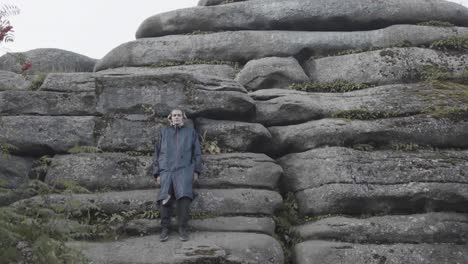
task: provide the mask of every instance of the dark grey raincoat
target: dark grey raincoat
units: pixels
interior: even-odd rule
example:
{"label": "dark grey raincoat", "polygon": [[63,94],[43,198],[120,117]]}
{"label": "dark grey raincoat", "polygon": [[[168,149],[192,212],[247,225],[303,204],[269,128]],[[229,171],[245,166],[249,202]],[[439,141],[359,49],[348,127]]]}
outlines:
{"label": "dark grey raincoat", "polygon": [[[181,127],[170,126],[163,129],[160,134],[155,146],[153,166],[153,177],[160,177],[161,188],[156,202],[166,199],[169,193],[177,199],[184,197],[193,199],[194,195],[192,187],[193,177],[194,172],[201,173],[202,166],[201,153],[201,149],[197,133],[192,127],[183,126]],[[173,188],[174,193],[172,195],[171,184]]]}

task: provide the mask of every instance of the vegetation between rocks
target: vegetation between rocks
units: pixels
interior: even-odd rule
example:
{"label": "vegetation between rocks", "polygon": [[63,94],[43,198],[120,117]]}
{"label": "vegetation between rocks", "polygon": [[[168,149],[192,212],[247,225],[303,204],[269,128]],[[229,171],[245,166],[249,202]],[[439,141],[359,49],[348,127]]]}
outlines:
{"label": "vegetation between rocks", "polygon": [[430,106],[424,110],[424,113],[428,114],[435,118],[446,118],[450,119],[454,121],[464,120],[468,119],[468,107],[464,106]]}
{"label": "vegetation between rocks", "polygon": [[275,238],[279,241],[282,247],[285,258],[285,264],[293,264],[292,253],[293,248],[296,244],[302,242],[302,240],[298,232],[293,227],[303,223],[303,220],[301,220],[298,210],[298,206],[297,202],[293,193],[287,193],[280,208],[275,212],[275,216],[273,218],[276,224],[275,234]]}
{"label": "vegetation between rocks", "polygon": [[152,66],[150,67],[156,67],[154,68],[163,67],[169,67],[187,65],[200,65],[204,64],[211,65],[228,65],[232,66],[236,69],[240,69],[240,63],[238,62],[227,61],[217,60],[212,60],[192,59],[194,60],[182,61],[166,61],[150,65]]}
{"label": "vegetation between rocks", "polygon": [[416,24],[416,25],[425,26],[442,27],[454,27],[455,25],[449,22],[444,21],[432,20],[431,21],[421,22]]}
{"label": "vegetation between rocks", "polygon": [[36,91],[34,90],[39,90],[42,85],[44,82],[47,76],[48,75],[44,73],[40,73],[36,75],[35,75],[34,79],[33,79],[29,88],[29,90]]}
{"label": "vegetation between rocks", "polygon": [[322,82],[324,83],[316,82],[312,82],[296,83],[289,86],[289,90],[290,89],[309,92],[318,92],[339,93],[348,92],[352,91],[365,89],[371,87],[371,85],[364,83],[353,83],[348,81],[342,80],[336,80],[332,82]]}
{"label": "vegetation between rocks", "polygon": [[11,152],[18,150],[19,149],[15,146],[11,144],[3,142],[0,142],[0,153],[3,157],[7,158],[11,156]]}
{"label": "vegetation between rocks", "polygon": [[434,65],[428,64],[430,65],[425,65],[423,66],[423,70],[421,74],[421,79],[428,82],[446,80],[463,81],[468,79],[468,68],[463,71],[465,72],[458,74],[454,73],[448,69],[440,67],[441,66]]}
{"label": "vegetation between rocks", "polygon": [[221,153],[221,149],[218,145],[218,141],[215,139],[209,139],[206,134],[208,134],[207,133],[206,129],[201,137],[200,135],[201,140],[200,143],[202,150],[203,153],[206,154],[219,154]]}
{"label": "vegetation between rocks", "polygon": [[101,153],[103,152],[100,148],[92,146],[83,146],[75,145],[75,146],[67,151],[71,154],[88,153]]}
{"label": "vegetation between rocks", "polygon": [[384,118],[388,118],[401,116],[402,115],[396,112],[378,111],[371,111],[365,108],[360,108],[362,109],[356,109],[340,111],[336,112],[331,115],[334,118],[340,118],[350,120],[371,120]]}
{"label": "vegetation between rocks", "polygon": [[448,38],[440,40],[434,41],[430,46],[430,48],[440,50],[452,50],[463,51],[468,50],[468,36],[453,36]]}
{"label": "vegetation between rocks", "polygon": [[333,55],[333,56],[337,56],[353,54],[367,52],[385,49],[392,48],[399,48],[410,47],[414,45],[410,42],[411,41],[405,40],[404,41],[397,43],[388,47],[378,47],[380,46],[375,47],[371,47],[363,49],[353,49],[340,51]]}

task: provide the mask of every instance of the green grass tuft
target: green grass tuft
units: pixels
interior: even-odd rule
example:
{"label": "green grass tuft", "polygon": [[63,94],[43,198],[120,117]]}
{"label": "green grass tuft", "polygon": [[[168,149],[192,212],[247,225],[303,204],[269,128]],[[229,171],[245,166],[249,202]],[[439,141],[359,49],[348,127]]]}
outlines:
{"label": "green grass tuft", "polygon": [[290,85],[289,88],[290,89],[309,92],[318,92],[339,93],[348,92],[352,91],[365,89],[371,87],[369,84],[363,83],[353,83],[348,81],[342,80],[336,80],[332,82],[316,83],[318,82],[310,82],[298,83]]}
{"label": "green grass tuft", "polygon": [[45,80],[47,76],[47,74],[45,73],[40,73],[36,75],[32,81],[30,86],[29,89],[35,91],[35,90],[39,90]]}
{"label": "green grass tuft", "polygon": [[432,21],[421,22],[416,24],[416,25],[425,26],[442,27],[454,27],[455,25],[449,22],[444,21],[430,20]]}
{"label": "green grass tuft", "polygon": [[367,109],[363,108],[360,109],[356,109],[341,111],[336,112],[332,114],[333,119],[334,118],[340,118],[352,120],[372,120],[384,118],[398,117],[399,113],[390,112],[382,111],[371,111]]}
{"label": "green grass tuft", "polygon": [[468,50],[468,36],[453,36],[448,38],[440,40],[434,41],[430,46],[430,48],[440,50],[452,50],[463,51]]}

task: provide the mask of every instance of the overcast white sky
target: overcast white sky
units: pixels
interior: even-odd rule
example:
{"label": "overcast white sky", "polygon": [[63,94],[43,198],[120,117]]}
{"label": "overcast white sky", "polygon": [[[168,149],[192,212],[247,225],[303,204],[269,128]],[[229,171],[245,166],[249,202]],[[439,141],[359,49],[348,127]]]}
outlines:
{"label": "overcast white sky", "polygon": [[[0,4],[13,4],[21,8],[21,14],[9,18],[15,30],[15,42],[0,46],[0,56],[7,51],[13,52],[25,51],[37,48],[59,48],[79,53],[90,57],[99,59],[115,47],[121,44],[135,39],[134,35],[141,22],[148,17],[156,14],[181,8],[196,6],[199,0],[136,0],[130,1],[113,0],[0,0]],[[468,6],[468,0],[452,0],[455,2]]]}

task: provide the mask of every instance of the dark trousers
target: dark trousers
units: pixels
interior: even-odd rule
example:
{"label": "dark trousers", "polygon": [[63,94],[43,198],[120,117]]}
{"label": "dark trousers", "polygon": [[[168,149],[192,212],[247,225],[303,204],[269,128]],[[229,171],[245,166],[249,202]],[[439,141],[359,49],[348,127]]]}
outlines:
{"label": "dark trousers", "polygon": [[[191,201],[191,199],[187,197],[182,197],[176,201],[177,213],[178,224],[179,228],[183,228],[187,229],[190,216],[190,210],[189,212]],[[161,203],[161,227],[164,228],[169,228],[170,226],[172,211],[172,204],[175,200],[169,200],[168,204],[162,205]]]}

